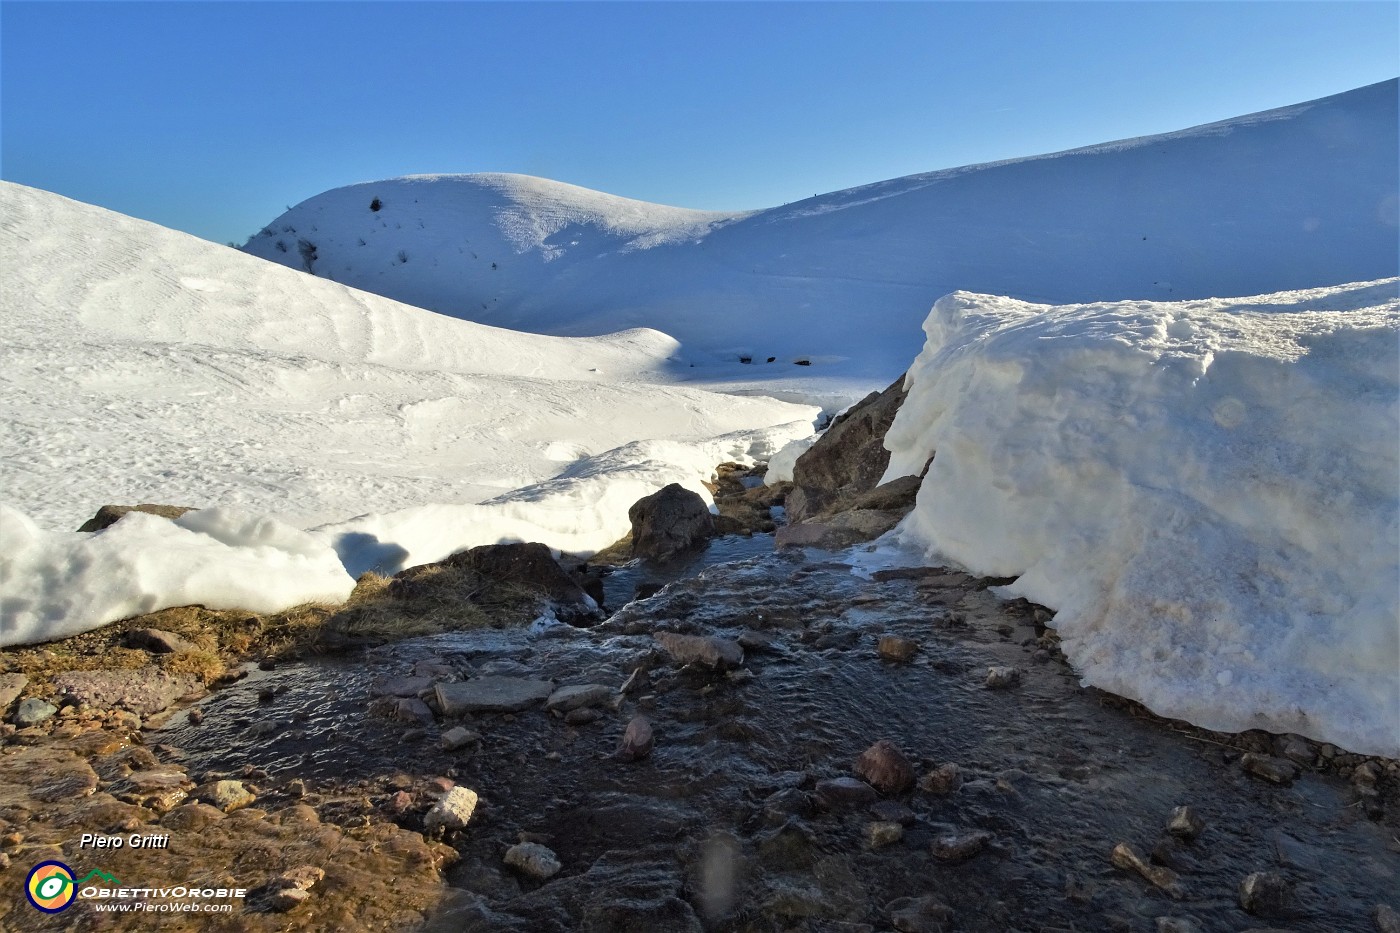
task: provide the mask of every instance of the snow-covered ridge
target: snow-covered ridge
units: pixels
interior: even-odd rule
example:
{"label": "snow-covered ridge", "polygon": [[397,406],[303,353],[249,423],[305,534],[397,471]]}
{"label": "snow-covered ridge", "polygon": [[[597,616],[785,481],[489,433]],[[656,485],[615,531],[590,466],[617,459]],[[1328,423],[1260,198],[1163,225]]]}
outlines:
{"label": "snow-covered ridge", "polygon": [[1169,300],[1252,294],[1395,276],[1399,170],[1396,80],[1335,96],[1176,132],[878,182],[757,212],[711,214],[629,200],[547,180],[507,175],[428,176],[370,182],[318,194],[278,218],[243,248],[256,255],[454,316],[543,333],[592,335],[641,325],[665,330],[691,350],[762,359],[846,358],[874,383],[890,379],[906,366],[930,300],[962,289],[1046,302],[1139,299]]}
{"label": "snow-covered ridge", "polygon": [[1007,591],[1053,607],[1064,651],[1086,682],[1143,702],[1154,711],[1216,729],[1296,732],[1361,752],[1400,757],[1400,335],[1400,280],[1390,280],[1238,299],[1045,306],[962,292],[940,299],[925,323],[927,342],[908,375],[909,395],[885,440],[892,453],[887,479],[917,471],[936,452],[914,512],[896,533],[935,560],[951,559],[978,573],[1020,577]]}

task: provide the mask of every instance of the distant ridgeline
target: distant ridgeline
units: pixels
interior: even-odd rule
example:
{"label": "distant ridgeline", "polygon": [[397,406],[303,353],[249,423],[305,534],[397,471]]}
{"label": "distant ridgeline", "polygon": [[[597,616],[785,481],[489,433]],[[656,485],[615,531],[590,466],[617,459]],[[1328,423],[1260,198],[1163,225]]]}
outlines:
{"label": "distant ridgeline", "polygon": [[1245,295],[1382,278],[1397,274],[1397,81],[1391,80],[1327,98],[1176,132],[1040,156],[914,175],[829,194],[767,210],[739,213],[695,211],[640,202],[529,176],[492,174],[407,177],[343,187],[315,196],[282,215],[242,247],[251,254],[414,305],[484,323],[550,334],[591,335],[646,325],[667,332],[691,350],[756,360],[855,357],[871,376],[891,377],[902,370],[921,341],[920,324],[939,295],[964,290],[1052,303],[1128,299],[1166,300]]}

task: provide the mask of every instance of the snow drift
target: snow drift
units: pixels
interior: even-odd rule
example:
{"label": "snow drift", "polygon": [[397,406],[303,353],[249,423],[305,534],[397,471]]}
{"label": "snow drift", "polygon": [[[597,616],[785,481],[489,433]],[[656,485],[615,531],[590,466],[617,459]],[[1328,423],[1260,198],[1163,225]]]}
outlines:
{"label": "snow drift", "polygon": [[908,374],[909,395],[885,440],[892,453],[886,479],[917,472],[936,453],[913,513],[895,533],[936,560],[950,559],[978,573],[1019,578],[1004,591],[1053,607],[1064,652],[1087,683],[1140,701],[1156,712],[1218,730],[1296,732],[1361,753],[1400,755],[1400,300],[1394,280],[1236,299],[1045,306],[963,292],[940,299],[925,323],[927,342]]}
{"label": "snow drift", "polygon": [[425,175],[353,185],[314,196],[276,219],[242,248],[252,254],[448,315],[546,334],[596,334],[645,325],[662,329],[691,349],[751,360],[754,377],[784,375],[800,357],[827,369],[836,361],[882,385],[903,370],[931,300],[958,289],[1050,302],[1134,299],[1176,300],[1310,287],[1395,276],[1400,149],[1396,80],[1322,99],[1176,132],[1051,154],[908,176],[749,213],[705,213],[635,201],[543,179],[514,175]]}

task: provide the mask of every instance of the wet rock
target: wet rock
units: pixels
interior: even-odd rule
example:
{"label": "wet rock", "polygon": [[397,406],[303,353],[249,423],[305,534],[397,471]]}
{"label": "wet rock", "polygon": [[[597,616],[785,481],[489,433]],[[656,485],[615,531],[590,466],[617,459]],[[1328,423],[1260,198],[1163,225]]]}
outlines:
{"label": "wet rock", "polygon": [[1184,892],[1179,879],[1175,872],[1165,867],[1151,865],[1140,856],[1132,847],[1125,843],[1118,843],[1112,851],[1110,858],[1113,865],[1124,871],[1135,872],[1158,888],[1176,898],[1180,898]]}
{"label": "wet rock", "polygon": [[954,912],[950,907],[933,897],[906,897],[890,902],[885,909],[895,930],[905,933],[946,933],[954,929]]}
{"label": "wet rock", "polygon": [[873,849],[883,848],[898,842],[904,837],[904,827],[901,823],[894,821],[874,821],[866,825],[865,838],[867,847]]}
{"label": "wet rock", "polygon": [[770,650],[774,643],[773,637],[767,633],[751,630],[747,630],[739,635],[737,642],[745,651],[762,652]]}
{"label": "wet rock", "polygon": [[992,833],[978,830],[964,833],[940,835],[934,839],[931,850],[934,857],[944,862],[957,863],[968,860],[983,851],[994,837]]}
{"label": "wet rock", "polygon": [[1255,872],[1245,877],[1239,887],[1238,895],[1240,906],[1250,914],[1268,918],[1287,918],[1295,913],[1295,900],[1292,882],[1276,872]]}
{"label": "wet rock", "polygon": [[618,750],[615,757],[622,761],[630,762],[644,759],[651,755],[654,745],[654,734],[649,722],[645,717],[639,715],[632,718],[625,730]]}
{"label": "wet rock", "polygon": [[1016,668],[1008,666],[993,666],[988,668],[985,680],[985,686],[989,689],[1004,689],[1014,685],[1020,680],[1020,673]]}
{"label": "wet rock", "polygon": [[197,833],[207,827],[226,818],[224,811],[205,803],[197,802],[186,804],[173,808],[161,818],[161,825],[170,829]]}
{"label": "wet rock", "polygon": [[370,695],[378,697],[416,698],[425,691],[433,687],[433,679],[426,676],[416,676],[406,677],[378,677],[370,684]]}
{"label": "wet rock", "polygon": [[38,801],[53,803],[87,797],[94,793],[99,783],[98,776],[89,764],[69,752],[39,745],[12,751],[1,758],[0,787],[22,775],[22,783],[27,786],[29,796]]}
{"label": "wet rock", "polygon": [[826,897],[820,889],[811,886],[785,882],[775,882],[770,893],[763,903],[763,913],[789,919],[820,917],[827,913],[829,909]]}
{"label": "wet rock", "polygon": [[713,636],[694,636],[668,632],[655,632],[653,638],[678,664],[695,664],[717,669],[739,667],[743,661],[743,650],[736,641]]}
{"label": "wet rock", "polygon": [[479,802],[478,794],[470,789],[459,785],[451,788],[437,801],[424,817],[425,831],[432,832],[437,829],[458,830],[465,828],[471,820]]}
{"label": "wet rock", "polygon": [[588,707],[577,708],[564,715],[564,721],[570,725],[585,725],[596,721],[602,717],[602,712],[596,708]]}
{"label": "wet rock", "polygon": [[121,707],[142,716],[162,711],[178,700],[202,690],[202,681],[195,674],[169,674],[151,665],[133,670],[104,670],[64,672],[55,677],[54,684],[57,693],[77,703],[104,708]]}
{"label": "wet rock", "polygon": [[632,554],[640,558],[664,561],[702,545],[716,534],[715,522],[704,499],[696,493],[675,482],[633,504],[628,512],[632,530]]}
{"label": "wet rock", "polygon": [[896,822],[904,826],[912,825],[918,818],[912,809],[896,801],[878,801],[870,806],[869,811],[877,820]]}
{"label": "wet rock", "polygon": [[873,787],[863,781],[847,777],[839,777],[818,781],[815,786],[813,798],[816,805],[821,809],[830,811],[855,809],[867,807],[878,799],[878,793]]}
{"label": "wet rock", "polygon": [[1156,921],[1156,933],[1203,933],[1202,929],[1197,921],[1191,918],[1159,917]]}
{"label": "wet rock", "polygon": [[435,721],[432,710],[421,700],[415,697],[399,698],[395,704],[394,717],[402,722],[417,723],[423,726],[431,726]]}
{"label": "wet rock", "polygon": [[256,798],[239,780],[219,780],[201,786],[195,790],[194,795],[197,800],[207,803],[225,813],[229,813],[252,804]]}
{"label": "wet rock", "polygon": [[6,673],[0,675],[0,715],[6,712],[28,683],[28,677],[22,673]]}
{"label": "wet rock", "polygon": [[1167,825],[1167,831],[1175,836],[1188,841],[1193,840],[1199,836],[1206,826],[1204,821],[1190,806],[1179,806],[1174,809]]}
{"label": "wet rock", "polygon": [[1400,933],[1400,913],[1385,904],[1378,904],[1371,913],[1377,933]]}
{"label": "wet rock", "polygon": [[962,783],[962,776],[959,766],[954,763],[945,763],[925,774],[919,783],[920,790],[937,795],[945,795],[950,794],[958,790]]}
{"label": "wet rock", "polygon": [[129,632],[126,637],[126,643],[129,648],[143,649],[153,653],[187,653],[199,650],[198,646],[179,635],[168,631],[152,628],[144,628]]}
{"label": "wet rock", "polygon": [[913,768],[908,760],[893,743],[887,740],[879,740],[863,752],[855,761],[853,770],[856,775],[882,793],[893,795],[902,793],[914,785],[915,777]]}
{"label": "wet rock", "polygon": [[457,726],[442,734],[439,741],[440,747],[445,751],[455,751],[480,741],[481,737],[479,733],[461,726]]}
{"label": "wet rock", "polygon": [[185,507],[155,504],[139,504],[134,506],[108,505],[101,506],[94,516],[76,530],[80,532],[97,532],[109,527],[131,511],[154,515],[172,520],[196,509]]}
{"label": "wet rock", "polygon": [[1241,756],[1240,765],[1246,773],[1273,783],[1283,785],[1291,784],[1299,774],[1299,767],[1291,761],[1261,754],[1247,753]]}
{"label": "wet rock", "polygon": [[198,726],[204,721],[205,715],[202,708],[197,706],[189,708],[186,714],[188,722],[192,725]]}
{"label": "wet rock", "polygon": [[466,713],[490,712],[499,713],[519,712],[543,702],[555,691],[551,681],[529,679],[495,675],[488,675],[457,683],[438,683],[434,689],[438,704],[444,716],[460,716]]}
{"label": "wet rock", "polygon": [[586,684],[559,687],[545,701],[545,710],[562,714],[578,709],[604,703],[613,696],[613,688],[600,684]]}
{"label": "wet rock", "polygon": [[562,866],[554,852],[543,845],[531,842],[523,842],[510,847],[505,854],[504,859],[505,864],[538,881],[548,880],[560,871]]}
{"label": "wet rock", "polygon": [[779,527],[775,534],[775,548],[780,549],[803,547],[810,547],[825,550],[840,550],[868,540],[879,535],[866,536],[856,529],[838,526],[828,522],[805,521],[799,524],[790,524]]}
{"label": "wet rock", "polygon": [[28,728],[39,724],[54,716],[58,711],[57,707],[39,698],[28,698],[20,702],[10,721],[22,728]]}
{"label": "wet rock", "polygon": [[908,662],[919,651],[919,645],[914,640],[895,635],[884,635],[879,638],[877,649],[879,656],[884,660],[896,663]]}
{"label": "wet rock", "polygon": [[1279,756],[1304,767],[1310,767],[1317,759],[1316,747],[1313,742],[1301,736],[1290,734],[1281,737],[1276,744],[1276,751]]}

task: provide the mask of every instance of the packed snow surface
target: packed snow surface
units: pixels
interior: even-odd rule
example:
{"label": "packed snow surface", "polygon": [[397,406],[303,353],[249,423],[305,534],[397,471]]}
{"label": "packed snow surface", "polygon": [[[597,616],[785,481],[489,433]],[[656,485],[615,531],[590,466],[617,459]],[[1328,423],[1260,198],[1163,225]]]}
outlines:
{"label": "packed snow surface", "polygon": [[[299,562],[271,555],[254,574],[244,545],[191,546],[193,528],[166,542],[139,516],[95,536],[68,534],[105,503],[229,507],[249,520],[268,515],[296,530],[336,523],[310,537],[331,561],[336,548],[358,569],[395,570],[475,545],[519,538],[584,552],[604,547],[627,533],[630,501],[674,481],[706,494],[700,484],[721,460],[763,458],[793,438],[809,435],[819,409],[763,397],[720,394],[676,384],[677,341],[658,331],[644,329],[584,339],[518,333],[446,317],[324,281],[180,233],[18,185],[0,183],[0,444],[0,534],[26,548],[0,549],[0,643],[70,634],[174,599],[211,604],[230,591],[216,575],[176,561],[192,582],[175,588],[173,577],[147,574],[148,556],[114,557],[100,539],[161,553],[174,548],[198,562],[242,567],[270,593],[303,596],[288,578],[304,573]],[[90,574],[123,569],[141,575],[136,589],[94,590]],[[26,600],[22,624],[10,616],[14,599]]]}
{"label": "packed snow surface", "polygon": [[931,301],[959,289],[1054,303],[1130,299],[1177,300],[1311,287],[1396,276],[1399,160],[1397,81],[1389,81],[1327,98],[1180,131],[1045,155],[907,176],[753,212],[706,213],[630,200],[544,179],[504,174],[426,175],[362,183],[317,194],[277,218],[242,247],[254,255],[449,315],[539,333],[585,335],[647,325],[677,337],[690,353],[749,360],[749,379],[784,380],[800,359],[812,363],[810,373],[847,373],[867,376],[866,389],[882,387],[906,368]]}
{"label": "packed snow surface", "polygon": [[886,479],[917,472],[936,453],[913,512],[894,534],[935,561],[951,560],[981,574],[1018,577],[1004,592],[1052,607],[1065,654],[1087,683],[1140,701],[1156,712],[1218,730],[1296,732],[1358,752],[1400,757],[1400,309],[1396,279],[1247,298],[1048,306],[962,292],[938,300],[924,326],[928,341],[907,375],[908,397],[885,438],[892,455]]}

